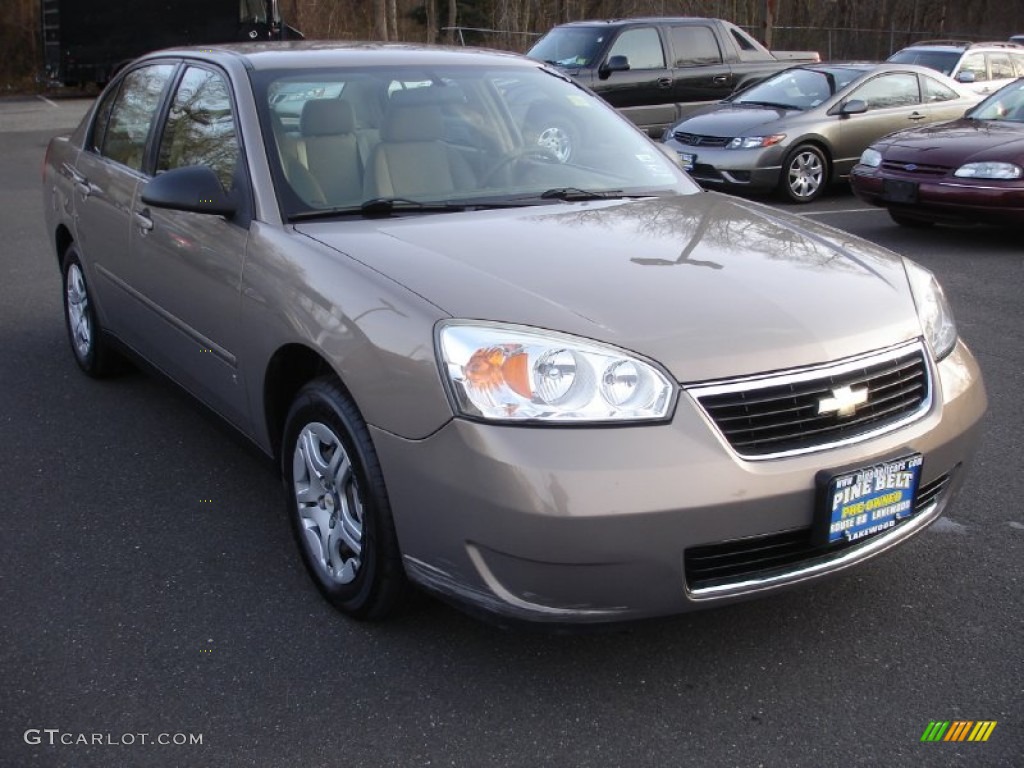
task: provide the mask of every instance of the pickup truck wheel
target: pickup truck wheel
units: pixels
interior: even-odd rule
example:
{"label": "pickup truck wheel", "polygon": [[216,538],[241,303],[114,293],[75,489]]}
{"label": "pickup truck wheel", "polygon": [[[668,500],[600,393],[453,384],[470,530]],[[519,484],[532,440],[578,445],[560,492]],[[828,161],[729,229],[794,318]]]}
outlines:
{"label": "pickup truck wheel", "polygon": [[782,170],[782,177],[780,181],[780,190],[792,203],[808,203],[814,201],[823,194],[829,177],[829,163],[823,151],[810,143],[798,146],[787,155]]}
{"label": "pickup truck wheel", "polygon": [[395,609],[408,590],[382,472],[366,425],[351,400],[332,376],[311,381],[297,394],[286,420],[282,453],[282,467],[291,524],[305,565],[322,595],[337,609],[357,619],[383,619]]}
{"label": "pickup truck wheel", "polygon": [[94,378],[101,378],[117,373],[123,369],[123,362],[116,351],[110,348],[98,319],[76,245],[70,245],[65,253],[62,264],[64,316],[69,339],[76,362],[83,372]]}

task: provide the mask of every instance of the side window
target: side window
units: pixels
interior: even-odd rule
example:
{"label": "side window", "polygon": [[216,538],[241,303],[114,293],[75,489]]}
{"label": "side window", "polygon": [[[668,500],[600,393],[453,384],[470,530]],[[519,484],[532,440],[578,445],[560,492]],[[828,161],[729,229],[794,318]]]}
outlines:
{"label": "side window", "polygon": [[984,55],[980,53],[976,53],[966,56],[963,60],[959,71],[964,72],[969,71],[974,73],[976,83],[989,80],[987,73]]}
{"label": "side window", "polygon": [[850,99],[860,99],[867,103],[868,110],[873,110],[913,105],[920,102],[916,75],[908,73],[897,73],[876,77],[856,90],[851,94]]}
{"label": "side window", "polygon": [[989,61],[989,65],[992,79],[1011,79],[1015,77],[1014,72],[1014,68],[1008,55],[1004,53],[993,53],[988,55]]}
{"label": "side window", "polygon": [[738,29],[730,29],[732,35],[739,49],[746,51],[756,51],[757,49],[752,40]]}
{"label": "side window", "polygon": [[222,76],[212,71],[196,67],[189,67],[178,85],[161,139],[157,168],[157,172],[193,165],[206,165],[213,169],[225,189],[230,190],[239,154],[239,146],[227,84]]}
{"label": "side window", "polygon": [[109,89],[100,102],[96,111],[90,139],[89,148],[98,153],[103,145],[109,121],[112,106],[119,89],[119,84]]}
{"label": "side window", "polygon": [[1015,68],[1015,77],[1024,77],[1024,54],[1020,53],[1014,53],[1010,54],[1012,62]]}
{"label": "side window", "polygon": [[957,94],[952,89],[940,82],[930,77],[922,75],[920,76],[923,94],[923,101],[926,103],[932,103],[948,101],[958,98]]}
{"label": "side window", "polygon": [[148,136],[166,84],[174,69],[173,64],[159,64],[136,69],[126,75],[113,105],[102,140],[101,153],[111,159],[136,170],[141,170]]}
{"label": "side window", "polygon": [[722,59],[721,53],[713,32],[710,28],[702,26],[675,26],[670,29],[670,39],[675,58],[673,66],[696,66],[720,63]]}
{"label": "side window", "polygon": [[655,28],[651,27],[627,29],[618,37],[609,53],[609,57],[620,55],[627,57],[631,68],[635,70],[654,69],[662,69],[666,67],[664,54],[659,34]]}

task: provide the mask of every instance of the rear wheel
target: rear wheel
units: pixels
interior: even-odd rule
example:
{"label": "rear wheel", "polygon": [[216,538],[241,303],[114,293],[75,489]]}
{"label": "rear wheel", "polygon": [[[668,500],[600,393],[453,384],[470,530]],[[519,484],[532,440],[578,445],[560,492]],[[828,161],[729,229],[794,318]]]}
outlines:
{"label": "rear wheel", "polygon": [[803,144],[791,151],[783,164],[780,190],[785,197],[794,203],[809,203],[819,198],[825,190],[829,176],[829,164],[825,153],[815,145]]}
{"label": "rear wheel", "polygon": [[930,228],[934,225],[933,221],[913,217],[900,212],[897,212],[890,209],[888,212],[892,220],[897,224],[904,227],[920,229]]}
{"label": "rear wheel", "polygon": [[383,619],[398,606],[408,589],[381,468],[364,421],[335,378],[327,377],[312,381],[300,390],[289,412],[285,426],[282,460],[291,523],[304,563],[321,593],[337,609],[358,619]]}
{"label": "rear wheel", "polygon": [[86,280],[77,247],[71,244],[65,253],[62,264],[65,325],[76,362],[83,372],[94,378],[101,378],[119,372],[123,366],[123,361],[105,339]]}

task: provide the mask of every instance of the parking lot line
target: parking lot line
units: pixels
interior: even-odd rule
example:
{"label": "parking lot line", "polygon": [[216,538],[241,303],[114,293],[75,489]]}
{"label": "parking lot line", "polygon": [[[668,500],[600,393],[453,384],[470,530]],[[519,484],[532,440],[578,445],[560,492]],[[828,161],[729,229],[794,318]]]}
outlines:
{"label": "parking lot line", "polygon": [[37,95],[37,99],[38,98],[50,106],[54,108],[59,108],[58,104],[41,95]]}
{"label": "parking lot line", "polygon": [[816,211],[802,213],[799,215],[806,216],[821,216],[837,214],[872,212],[879,212],[885,210],[881,208],[871,207],[867,207],[863,208]]}

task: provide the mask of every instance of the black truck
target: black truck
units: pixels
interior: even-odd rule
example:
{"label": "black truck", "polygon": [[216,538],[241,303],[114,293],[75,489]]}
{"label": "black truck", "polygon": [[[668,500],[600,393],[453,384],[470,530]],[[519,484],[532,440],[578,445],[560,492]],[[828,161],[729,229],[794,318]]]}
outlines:
{"label": "black truck", "polygon": [[104,83],[122,66],[143,53],[170,46],[214,44],[237,41],[275,40],[303,37],[280,19],[278,0],[109,0],[42,0],[41,9],[45,75],[51,81],[73,86],[90,82]]}
{"label": "black truck", "polygon": [[820,61],[819,53],[811,51],[770,51],[737,26],[721,19],[686,17],[656,17],[573,22],[554,27],[531,48],[527,55],[554,65],[594,91],[655,138],[685,114],[706,103],[721,100],[732,93],[785,68],[800,63]]}

